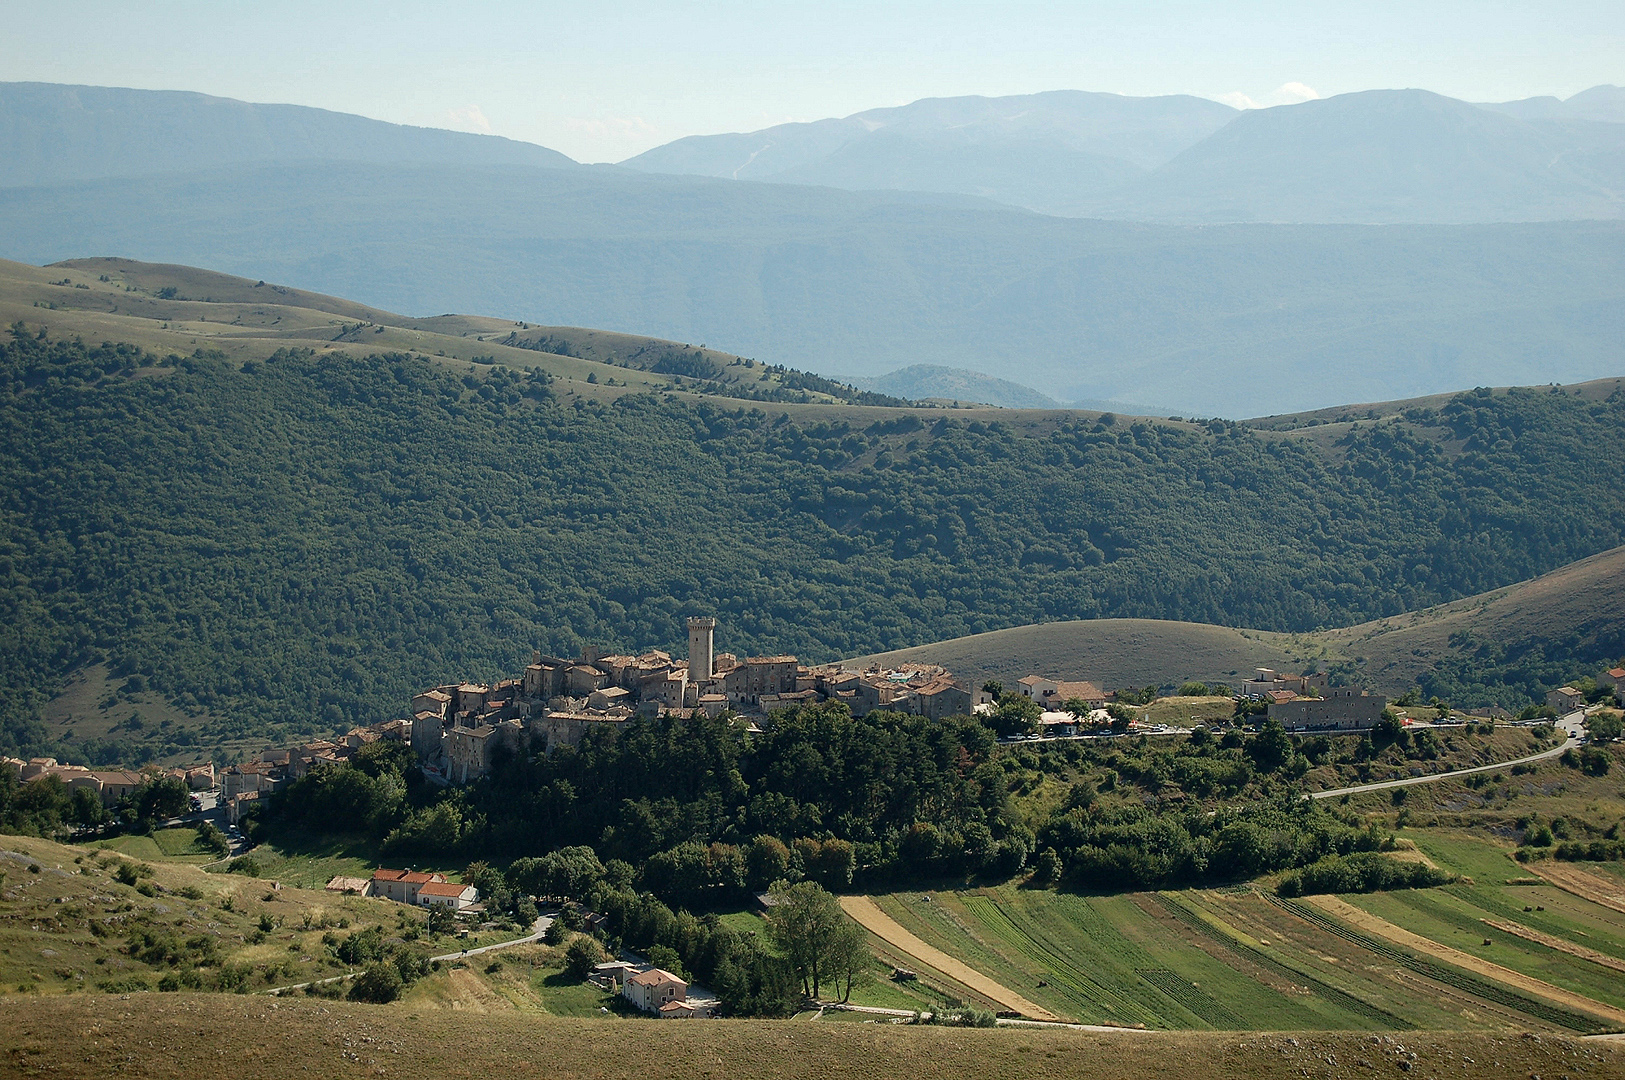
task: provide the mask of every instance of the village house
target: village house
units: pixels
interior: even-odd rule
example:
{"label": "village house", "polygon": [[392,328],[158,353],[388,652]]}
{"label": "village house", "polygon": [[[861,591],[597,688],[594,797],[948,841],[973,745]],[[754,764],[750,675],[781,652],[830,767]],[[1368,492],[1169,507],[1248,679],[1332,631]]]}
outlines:
{"label": "village house", "polygon": [[1298,675],[1284,674],[1268,668],[1256,668],[1252,678],[1244,681],[1241,688],[1241,695],[1250,698],[1266,698],[1269,694],[1277,692],[1288,692],[1298,697],[1315,696],[1324,696],[1328,686],[1327,674],[1321,672]]}
{"label": "village house", "polygon": [[1561,715],[1585,707],[1585,695],[1579,690],[1571,686],[1564,686],[1548,692],[1545,699],[1545,704],[1555,710]]}
{"label": "village house", "polygon": [[370,881],[370,895],[378,896],[408,905],[419,905],[419,891],[423,886],[431,884],[443,884],[447,881],[443,874],[418,872],[385,868],[380,867],[374,871]]}
{"label": "village house", "polygon": [[683,1002],[687,996],[687,982],[660,968],[651,968],[638,974],[626,977],[621,995],[644,1012],[658,1013],[663,1006],[673,1002]]}
{"label": "village house", "polygon": [[474,886],[455,883],[439,882],[428,882],[419,886],[417,892],[417,904],[426,907],[435,906],[444,907],[454,911],[461,911],[472,907],[479,901],[478,891]]}
{"label": "village house", "polygon": [[330,880],[324,887],[325,891],[349,895],[368,896],[372,895],[370,879],[337,875]]}
{"label": "village house", "polygon": [[1289,731],[1314,730],[1365,730],[1374,727],[1381,719],[1388,702],[1384,697],[1370,695],[1361,690],[1346,687],[1329,690],[1324,698],[1297,698],[1279,702],[1271,700],[1266,708],[1268,717],[1279,722]]}
{"label": "village house", "polygon": [[1601,685],[1606,685],[1612,687],[1614,691],[1616,704],[1625,706],[1625,667],[1615,667],[1608,670],[1598,677],[1597,682]]}

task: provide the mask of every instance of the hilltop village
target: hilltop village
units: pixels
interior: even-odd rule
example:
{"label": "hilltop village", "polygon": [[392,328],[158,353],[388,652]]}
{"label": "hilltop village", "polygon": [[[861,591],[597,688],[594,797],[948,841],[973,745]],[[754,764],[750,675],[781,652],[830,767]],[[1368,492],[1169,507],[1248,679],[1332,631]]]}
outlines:
{"label": "hilltop village", "polygon": [[778,709],[827,701],[841,701],[857,716],[882,708],[937,718],[970,713],[980,694],[939,666],[924,665],[904,670],[850,671],[839,665],[807,666],[791,655],[740,658],[714,650],[716,618],[707,616],[688,619],[688,657],[681,661],[658,649],[638,655],[603,655],[589,646],[575,660],[537,654],[521,676],[493,684],[449,684],[424,690],[413,698],[409,741],[429,771],[459,785],[486,774],[494,748],[532,745],[548,751],[577,743],[593,729],[615,730],[636,717],[654,717],[671,712],[762,717]]}

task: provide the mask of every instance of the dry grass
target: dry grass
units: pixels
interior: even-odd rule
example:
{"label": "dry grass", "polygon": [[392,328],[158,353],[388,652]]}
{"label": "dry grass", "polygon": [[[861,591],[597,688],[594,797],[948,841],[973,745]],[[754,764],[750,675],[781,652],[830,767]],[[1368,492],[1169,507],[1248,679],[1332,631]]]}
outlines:
{"label": "dry grass", "polygon": [[1111,1034],[1051,1029],[976,1030],[855,1023],[597,1021],[425,1011],[403,1004],[375,1007],[208,996],[135,995],[127,999],[0,999],[0,1071],[7,1075],[170,1078],[224,1075],[241,1078],[385,1076],[442,1080],[532,1075],[563,1079],[640,1075],[766,1080],[860,1076],[868,1080],[971,1077],[999,1080],[1087,1077],[1091,1080],[1199,1076],[1213,1080],[1292,1080],[1400,1074],[1470,1078],[1574,1074],[1605,1077],[1625,1076],[1625,1056],[1612,1044],[1519,1034],[1406,1033],[1403,1037],[1349,1034]]}
{"label": "dry grass", "polygon": [[846,666],[940,664],[978,683],[991,678],[1010,684],[1026,674],[1093,680],[1107,688],[1175,684],[1189,680],[1237,682],[1259,667],[1301,671],[1310,661],[1355,661],[1373,690],[1398,695],[1413,686],[1422,672],[1460,651],[1450,640],[1460,634],[1475,648],[1483,644],[1565,636],[1579,628],[1591,640],[1602,640],[1625,629],[1615,595],[1625,571],[1625,546],[1590,557],[1531,580],[1436,607],[1340,629],[1301,634],[1285,634],[1172,621],[1121,619],[1058,622],[1017,627],[855,658]]}

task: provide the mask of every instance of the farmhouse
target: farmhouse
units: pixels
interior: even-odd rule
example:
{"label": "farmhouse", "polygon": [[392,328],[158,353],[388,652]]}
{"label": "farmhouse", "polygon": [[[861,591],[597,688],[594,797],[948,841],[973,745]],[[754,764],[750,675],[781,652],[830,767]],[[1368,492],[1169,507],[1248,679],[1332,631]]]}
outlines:
{"label": "farmhouse", "polygon": [[675,1002],[684,1002],[687,996],[687,982],[660,968],[651,968],[638,974],[626,977],[623,987],[622,996],[644,1011],[658,1014],[663,1006]]}
{"label": "farmhouse", "polygon": [[417,872],[385,868],[377,868],[370,879],[370,895],[379,896],[404,904],[415,905],[420,903],[420,891],[423,886],[431,884],[443,884],[447,881],[442,874]]}
{"label": "farmhouse", "polygon": [[1285,701],[1270,701],[1267,707],[1268,718],[1279,721],[1288,731],[1317,729],[1324,730],[1362,730],[1372,728],[1381,719],[1387,703],[1385,698],[1352,688],[1329,689],[1325,698],[1296,698]]}

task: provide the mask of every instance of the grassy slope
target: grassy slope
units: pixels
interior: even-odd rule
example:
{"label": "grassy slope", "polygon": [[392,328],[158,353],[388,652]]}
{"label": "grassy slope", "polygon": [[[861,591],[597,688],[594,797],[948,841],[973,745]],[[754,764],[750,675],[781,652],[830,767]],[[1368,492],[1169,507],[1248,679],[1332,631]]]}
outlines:
{"label": "grassy slope", "polygon": [[584,1078],[646,1074],[788,1080],[860,1074],[871,1080],[916,1080],[923,1076],[972,1076],[998,1080],[1081,1076],[1096,1080],[1178,1076],[1267,1079],[1367,1073],[1366,1067],[1327,1069],[1326,1060],[1373,1063],[1396,1074],[1400,1058],[1430,1074],[1469,1077],[1548,1075],[1584,1069],[1587,1075],[1619,1076],[1625,1058],[1615,1045],[1513,1034],[1407,1034],[1402,1045],[1335,1033],[1296,1037],[1190,1034],[1137,1035],[1026,1029],[974,1030],[863,1024],[593,1022],[509,1013],[483,1016],[423,1009],[407,1003],[383,1007],[194,996],[137,995],[127,999],[7,1001],[0,1050],[11,1069],[74,1076],[195,1077],[219,1072],[222,1048],[230,1046],[231,1076],[247,1079],[316,1075],[456,1078],[538,1074]]}
{"label": "grassy slope", "polygon": [[1481,644],[1580,634],[1591,641],[1618,635],[1625,620],[1617,603],[1620,580],[1625,580],[1625,548],[1616,548],[1522,583],[1417,612],[1340,629],[1291,635],[1182,622],[1130,619],[1058,622],[1013,628],[852,659],[848,666],[938,663],[978,681],[994,677],[1009,682],[1028,674],[1094,679],[1107,687],[1203,680],[1232,680],[1260,666],[1296,671],[1312,660],[1356,662],[1373,689],[1398,694],[1414,684],[1419,673],[1443,658],[1465,655],[1460,640]]}
{"label": "grassy slope", "polygon": [[[683,350],[726,368],[740,359],[730,354],[642,336],[572,327],[544,327],[487,317],[462,315],[410,318],[334,297],[195,268],[111,258],[85,258],[40,267],[0,260],[0,322],[48,328],[54,336],[128,342],[161,353],[218,349],[234,360],[260,359],[284,347],[313,348],[319,353],[397,351],[450,362],[481,360],[523,368],[540,367],[562,381],[556,389],[563,396],[607,401],[628,392],[671,389],[689,381],[637,369],[639,360],[671,350]],[[545,338],[564,343],[577,357],[500,344],[512,334],[527,342]],[[774,407],[796,412],[809,406],[787,405]],[[172,299],[159,296],[166,289],[176,290]]]}
{"label": "grassy slope", "polygon": [[[106,853],[95,847],[73,847],[21,836],[0,836],[0,991],[50,995],[92,990],[103,980],[137,977],[152,985],[169,968],[144,964],[121,951],[126,926],[137,921],[182,937],[205,933],[216,937],[224,962],[251,965],[250,990],[341,973],[345,969],[325,959],[321,921],[349,920],[351,932],[378,923],[394,931],[403,915],[416,920],[422,916],[386,901],[341,896],[288,886],[272,891],[268,880],[203,872],[195,855],[170,853],[190,830],[173,830],[152,838],[120,838]],[[151,898],[114,879],[114,872],[127,855],[140,857],[158,891]],[[270,916],[278,927],[257,944],[248,940],[262,915]],[[102,937],[90,931],[92,919],[105,924],[111,932]],[[303,928],[306,914],[312,917],[312,929]]]}

